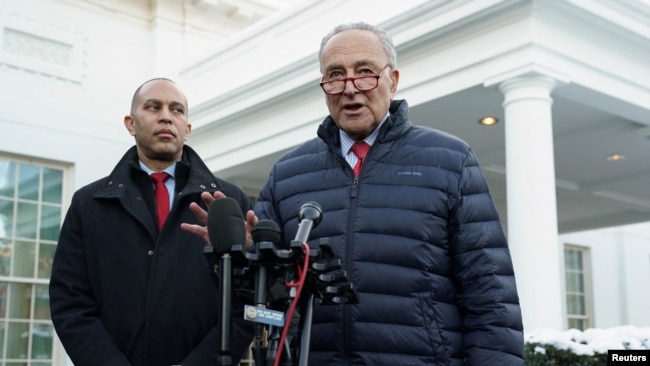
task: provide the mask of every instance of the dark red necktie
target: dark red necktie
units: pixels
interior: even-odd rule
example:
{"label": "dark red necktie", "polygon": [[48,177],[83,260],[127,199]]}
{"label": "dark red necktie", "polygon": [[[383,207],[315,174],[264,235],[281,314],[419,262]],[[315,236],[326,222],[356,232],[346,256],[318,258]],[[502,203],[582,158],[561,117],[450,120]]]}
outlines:
{"label": "dark red necktie", "polygon": [[368,152],[371,146],[362,141],[360,141],[353,144],[351,148],[352,152],[357,156],[358,160],[356,164],[353,169],[356,178],[359,176],[363,163]]}
{"label": "dark red necktie", "polygon": [[168,179],[170,175],[164,172],[160,172],[156,173],[152,173],[150,176],[153,181],[155,185],[155,196],[157,209],[158,229],[161,229],[169,213],[170,207],[169,192],[167,188],[164,183],[166,179]]}

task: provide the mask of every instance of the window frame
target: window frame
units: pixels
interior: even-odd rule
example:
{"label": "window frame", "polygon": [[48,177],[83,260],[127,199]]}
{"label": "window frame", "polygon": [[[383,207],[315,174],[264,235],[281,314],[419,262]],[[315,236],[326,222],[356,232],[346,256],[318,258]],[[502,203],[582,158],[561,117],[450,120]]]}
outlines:
{"label": "window frame", "polygon": [[[566,308],[565,312],[566,316],[566,324],[569,329],[576,329],[583,330],[594,327],[595,321],[593,308],[593,294],[591,256],[591,248],[584,246],[573,244],[564,244],[564,278],[565,296],[564,296]],[[584,312],[571,314],[570,297],[572,296],[582,297],[584,305]],[[582,268],[576,268],[570,265],[570,252],[574,252],[580,255],[581,258]],[[568,280],[574,275],[579,276],[579,280],[582,284],[582,288],[577,291],[572,290]],[[582,329],[576,326],[577,322],[582,322]]]}

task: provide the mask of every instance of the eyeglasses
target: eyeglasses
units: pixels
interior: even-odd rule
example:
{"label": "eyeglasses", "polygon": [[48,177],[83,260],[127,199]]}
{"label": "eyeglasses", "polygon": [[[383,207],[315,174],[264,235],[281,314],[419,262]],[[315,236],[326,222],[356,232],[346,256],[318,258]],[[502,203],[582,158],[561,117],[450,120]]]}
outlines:
{"label": "eyeglasses", "polygon": [[360,91],[369,91],[377,88],[379,79],[383,73],[391,65],[386,65],[380,72],[379,74],[373,75],[368,75],[325,81],[320,82],[320,85],[324,92],[329,95],[335,95],[343,93],[348,81],[352,81],[354,86]]}

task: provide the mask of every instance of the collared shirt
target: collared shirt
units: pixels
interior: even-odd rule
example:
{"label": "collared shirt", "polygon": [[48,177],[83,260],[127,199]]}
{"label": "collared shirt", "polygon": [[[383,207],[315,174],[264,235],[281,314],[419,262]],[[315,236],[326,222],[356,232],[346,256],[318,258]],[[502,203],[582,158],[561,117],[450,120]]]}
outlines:
{"label": "collared shirt", "polygon": [[[351,167],[355,166],[358,160],[358,158],[351,150],[352,145],[357,141],[354,140],[343,131],[339,129],[340,138],[341,144],[341,153],[345,158],[348,163]],[[378,135],[380,129],[383,124],[388,118],[390,114],[388,112],[382,121],[372,133],[362,140],[372,147]]]}
{"label": "collared shirt", "polygon": [[[169,203],[170,201],[170,210],[173,206],[175,195],[175,188],[176,182],[175,178],[176,162],[162,171],[169,174],[170,176],[165,182],[165,186],[167,187],[169,194],[170,198]],[[140,167],[149,175],[150,175],[155,172],[148,167],[141,161],[139,161]],[[154,184],[152,181],[152,187]]]}

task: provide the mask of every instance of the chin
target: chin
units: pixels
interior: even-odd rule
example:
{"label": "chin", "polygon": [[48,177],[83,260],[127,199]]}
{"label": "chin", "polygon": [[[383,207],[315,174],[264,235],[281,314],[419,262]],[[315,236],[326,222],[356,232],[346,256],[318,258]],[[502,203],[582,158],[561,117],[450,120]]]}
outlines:
{"label": "chin", "polygon": [[156,156],[158,160],[169,161],[175,161],[177,156],[179,156],[181,152],[176,150],[158,150],[160,151],[156,151]]}

